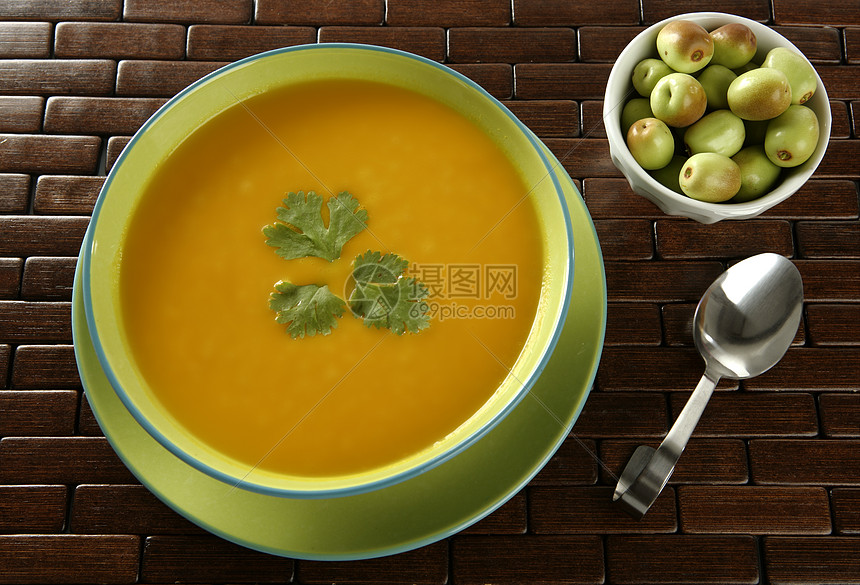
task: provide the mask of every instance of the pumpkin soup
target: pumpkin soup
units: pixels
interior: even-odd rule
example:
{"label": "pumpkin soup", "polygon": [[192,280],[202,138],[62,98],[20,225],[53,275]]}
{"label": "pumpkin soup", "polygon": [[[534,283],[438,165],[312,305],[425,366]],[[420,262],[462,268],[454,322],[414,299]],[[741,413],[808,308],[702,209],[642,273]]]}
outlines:
{"label": "pumpkin soup", "polygon": [[[312,82],[262,94],[229,108],[196,130],[158,167],[125,235],[120,280],[123,317],[135,364],[156,396],[173,417],[204,442],[248,466],[290,475],[324,477],[355,473],[392,463],[428,447],[458,428],[491,397],[517,359],[535,319],[541,289],[543,244],[535,210],[525,196],[529,189],[498,146],[474,124],[449,107],[412,91],[369,81],[329,80]],[[342,300],[354,293],[353,261],[370,251],[395,254],[409,262],[404,274],[425,286],[429,325],[417,332],[371,327],[347,309],[330,332],[292,337],[268,304],[277,282],[324,286]],[[314,192],[326,200],[348,190],[366,212],[366,228],[347,240],[334,260],[311,256],[284,259],[265,243],[264,228],[272,223],[288,192]],[[326,205],[321,205],[325,225],[331,220]]]}

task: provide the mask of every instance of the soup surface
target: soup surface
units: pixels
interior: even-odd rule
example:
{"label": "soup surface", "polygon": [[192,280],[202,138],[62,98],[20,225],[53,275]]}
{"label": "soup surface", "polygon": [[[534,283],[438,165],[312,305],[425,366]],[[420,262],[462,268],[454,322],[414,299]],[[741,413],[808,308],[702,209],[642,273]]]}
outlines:
{"label": "soup surface", "polygon": [[[121,267],[121,294],[126,329],[138,368],[168,412],[206,443],[252,468],[305,476],[328,476],[354,473],[391,463],[434,444],[461,425],[487,401],[516,361],[535,317],[541,287],[543,246],[533,206],[523,197],[530,191],[501,151],[479,128],[450,108],[417,93],[378,83],[339,80],[314,82],[254,97],[221,113],[186,139],[155,174],[127,232]],[[393,334],[389,329],[368,328],[347,310],[331,334],[292,339],[267,303],[277,281],[324,285],[341,298],[349,297],[352,259],[368,250],[397,253],[410,262],[409,273],[429,287],[430,327],[418,333]],[[282,259],[266,243],[261,228],[276,221],[276,211],[288,191],[315,191],[324,198],[348,190],[368,212],[367,228],[349,241],[333,263],[319,258]]]}

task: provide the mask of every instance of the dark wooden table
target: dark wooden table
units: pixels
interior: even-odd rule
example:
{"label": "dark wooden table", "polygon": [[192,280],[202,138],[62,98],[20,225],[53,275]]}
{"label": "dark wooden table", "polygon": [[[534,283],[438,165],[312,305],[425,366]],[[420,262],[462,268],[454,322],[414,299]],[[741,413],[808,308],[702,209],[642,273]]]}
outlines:
{"label": "dark wooden table", "polygon": [[[860,203],[860,8],[855,0],[717,0],[708,7],[770,24],[798,45],[815,64],[832,99],[833,131],[828,152],[813,179],[791,199],[754,220],[705,225],[666,216],[632,192],[610,161],[600,114],[604,85],[613,61],[628,40],[649,23],[695,8],[690,2],[657,0],[272,0],[1,0],[0,13],[0,583],[219,583],[223,582],[384,583],[860,583]],[[228,62],[263,50],[316,41],[351,41],[398,47],[451,65],[503,100],[559,155],[574,148],[564,165],[580,186],[602,242],[608,283],[609,313],[605,347],[594,390],[571,437],[541,474],[501,509],[462,534],[405,554],[359,562],[307,562],[256,553],[211,535],[176,515],[138,483],[104,439],[85,399],[73,356],[69,301],[76,258],[102,179],[134,131],[165,101],[190,82]],[[658,444],[703,370],[689,333],[694,304],[716,275],[734,261],[767,250],[792,258],[803,275],[806,302],[801,330],[784,360],[772,371],[749,382],[721,383],[670,485],[644,520],[635,522],[610,503],[613,481],[635,444]]]}

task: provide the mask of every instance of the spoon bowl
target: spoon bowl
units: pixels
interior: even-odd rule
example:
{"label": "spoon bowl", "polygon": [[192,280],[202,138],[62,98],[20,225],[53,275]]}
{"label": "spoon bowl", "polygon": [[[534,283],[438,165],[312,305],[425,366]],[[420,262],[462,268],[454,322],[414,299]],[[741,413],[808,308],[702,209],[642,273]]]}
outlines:
{"label": "spoon bowl", "polygon": [[657,449],[643,445],[637,448],[622,473],[613,496],[632,517],[640,518],[646,513],[667,483],[716,385],[722,377],[744,379],[762,374],[778,363],[789,347],[798,329],[802,309],[803,289],[801,276],[793,263],[784,257],[773,253],[764,253],[743,260],[720,275],[705,292],[696,309],[693,326],[693,341],[706,363],[704,375],[666,437]]}
{"label": "spoon bowl", "polygon": [[737,264],[719,276],[702,297],[694,316],[693,339],[709,370],[723,377],[742,379],[758,376],[774,366],[782,357],[794,338],[800,319],[802,300],[802,283],[799,272],[789,260],[776,254],[766,253],[749,258]]}

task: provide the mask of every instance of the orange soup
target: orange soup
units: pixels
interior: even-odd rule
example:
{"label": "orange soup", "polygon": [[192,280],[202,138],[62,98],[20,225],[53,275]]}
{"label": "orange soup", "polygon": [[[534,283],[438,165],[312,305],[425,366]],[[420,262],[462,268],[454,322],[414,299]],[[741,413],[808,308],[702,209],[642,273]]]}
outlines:
{"label": "orange soup", "polygon": [[[153,392],[175,419],[207,444],[245,464],[278,473],[322,477],[360,472],[397,461],[440,441],[469,418],[490,398],[518,357],[535,318],[541,288],[543,246],[535,210],[525,197],[529,189],[498,146],[470,121],[448,107],[420,94],[380,83],[342,80],[313,82],[254,97],[223,112],[189,136],[154,175],[127,231],[120,275],[124,319],[135,362]],[[367,326],[347,310],[330,334],[292,339],[267,303],[276,281],[324,285],[341,298],[348,298],[352,259],[368,250],[397,253],[410,262],[408,273],[426,283],[431,326],[417,333],[397,334]],[[346,243],[339,258],[331,262],[316,257],[283,260],[266,243],[261,229],[276,221],[276,211],[288,191],[314,191],[324,198],[348,190],[368,213],[367,228]]]}

